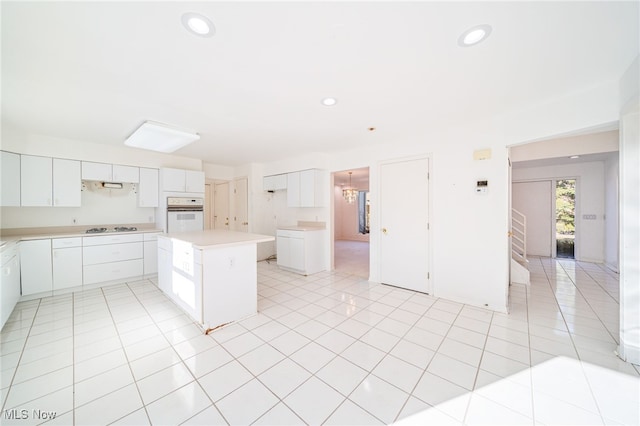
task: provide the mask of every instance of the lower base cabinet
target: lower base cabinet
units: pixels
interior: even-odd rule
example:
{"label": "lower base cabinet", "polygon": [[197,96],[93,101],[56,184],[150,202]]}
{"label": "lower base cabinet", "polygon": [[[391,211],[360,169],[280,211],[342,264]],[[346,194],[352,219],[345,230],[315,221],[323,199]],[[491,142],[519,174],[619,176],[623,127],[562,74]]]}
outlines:
{"label": "lower base cabinet", "polygon": [[325,253],[325,230],[277,230],[276,239],[277,263],[280,268],[305,275],[309,275],[326,270]]}
{"label": "lower base cabinet", "polygon": [[52,256],[51,239],[43,239],[41,240],[35,240],[21,241],[19,246],[21,263],[21,293],[23,296],[45,292],[51,292],[53,289],[52,266]]}

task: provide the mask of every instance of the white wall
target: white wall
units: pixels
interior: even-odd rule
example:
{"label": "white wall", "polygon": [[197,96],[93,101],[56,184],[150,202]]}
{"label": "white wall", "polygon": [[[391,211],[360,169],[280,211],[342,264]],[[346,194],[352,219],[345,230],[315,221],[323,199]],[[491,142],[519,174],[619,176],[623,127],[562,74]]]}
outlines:
{"label": "white wall", "polygon": [[609,131],[570,137],[562,138],[555,138],[548,140],[524,144],[511,147],[510,154],[511,161],[514,162],[561,157],[564,158],[574,155],[585,155],[606,152],[618,152],[619,136],[617,129]]}
{"label": "white wall", "polygon": [[[512,181],[516,182],[549,179],[578,178],[576,193],[576,237],[575,256],[577,260],[600,263],[604,262],[605,235],[604,230],[605,199],[604,162],[573,163],[551,166],[512,169]],[[583,215],[596,214],[596,220],[589,220],[583,219]]]}
{"label": "white wall", "polygon": [[605,262],[607,266],[615,272],[619,272],[619,191],[618,187],[619,177],[619,154],[617,152],[604,162],[605,196]]}
{"label": "white wall", "polygon": [[640,87],[640,57],[636,57],[634,62],[622,78],[620,84],[621,101],[620,108],[620,202],[620,303],[621,307],[620,324],[620,355],[622,359],[635,364],[640,364],[640,288],[638,284],[640,280]]}

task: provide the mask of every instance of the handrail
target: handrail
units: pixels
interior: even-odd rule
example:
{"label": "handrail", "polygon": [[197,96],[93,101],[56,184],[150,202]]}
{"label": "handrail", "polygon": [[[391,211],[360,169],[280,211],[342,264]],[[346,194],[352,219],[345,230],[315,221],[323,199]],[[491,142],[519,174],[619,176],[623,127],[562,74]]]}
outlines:
{"label": "handrail", "polygon": [[526,263],[527,258],[526,245],[526,216],[512,207],[512,230],[511,237],[512,235],[511,246],[512,256],[518,260]]}

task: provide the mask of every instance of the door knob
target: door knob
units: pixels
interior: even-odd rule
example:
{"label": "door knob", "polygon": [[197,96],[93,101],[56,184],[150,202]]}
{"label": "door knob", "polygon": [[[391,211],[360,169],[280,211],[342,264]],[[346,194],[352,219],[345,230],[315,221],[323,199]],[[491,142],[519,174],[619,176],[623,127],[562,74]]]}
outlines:
{"label": "door knob", "polygon": [[385,228],[382,228],[382,233],[386,235],[388,232],[389,231]]}

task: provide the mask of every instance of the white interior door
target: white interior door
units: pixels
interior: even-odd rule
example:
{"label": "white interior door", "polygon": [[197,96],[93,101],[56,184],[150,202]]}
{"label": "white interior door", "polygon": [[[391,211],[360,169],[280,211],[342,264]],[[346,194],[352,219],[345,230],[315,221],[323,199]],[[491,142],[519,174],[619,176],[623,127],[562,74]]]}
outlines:
{"label": "white interior door", "polygon": [[214,184],[214,229],[225,230],[229,230],[229,219],[230,215],[229,210],[229,182],[224,182]]}
{"label": "white interior door", "polygon": [[429,203],[428,158],[416,159],[383,164],[380,169],[380,278],[383,283],[426,293],[431,293],[429,274],[428,207]]}
{"label": "white interior door", "polygon": [[552,195],[552,181],[521,182],[512,183],[512,207],[526,216],[527,229],[526,230],[526,239],[527,255],[548,257],[552,257],[552,233],[555,228],[553,216],[554,209],[552,203],[554,199]]}
{"label": "white interior door", "polygon": [[234,230],[241,232],[248,232],[248,183],[247,178],[241,178],[234,181],[234,204],[235,208],[234,221]]}

